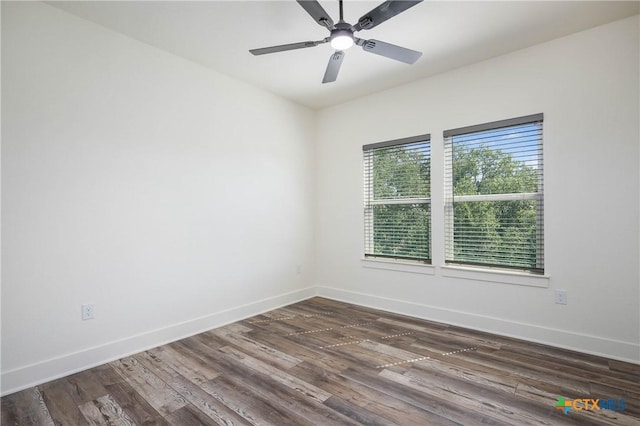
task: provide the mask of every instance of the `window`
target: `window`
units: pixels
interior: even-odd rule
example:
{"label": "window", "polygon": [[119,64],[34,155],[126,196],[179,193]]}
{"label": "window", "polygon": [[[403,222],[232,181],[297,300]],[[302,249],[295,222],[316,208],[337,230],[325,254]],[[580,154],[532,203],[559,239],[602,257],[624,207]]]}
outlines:
{"label": "window", "polygon": [[540,274],[544,272],[543,239],[543,187],[542,114],[529,116],[452,130],[444,132],[445,146],[445,259],[448,264],[464,264],[503,268],[514,268]]}
{"label": "window", "polygon": [[365,257],[374,257],[416,260],[427,263],[431,263],[430,200],[431,191],[430,184],[430,135],[423,135],[415,137],[363,146],[364,158],[364,191]]}

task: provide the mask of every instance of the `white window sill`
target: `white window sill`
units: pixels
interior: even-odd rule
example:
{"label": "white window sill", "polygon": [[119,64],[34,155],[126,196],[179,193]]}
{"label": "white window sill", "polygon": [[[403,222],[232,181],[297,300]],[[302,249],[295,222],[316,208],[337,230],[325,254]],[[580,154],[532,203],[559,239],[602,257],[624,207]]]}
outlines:
{"label": "white window sill", "polygon": [[523,272],[511,271],[492,270],[474,267],[452,266],[440,266],[442,277],[448,277],[507,284],[538,287],[549,287],[549,281],[550,277],[546,275],[536,275]]}
{"label": "white window sill", "polygon": [[361,260],[362,266],[367,268],[387,270],[410,273],[430,275],[435,275],[435,266],[418,262],[414,262],[406,260],[378,259],[365,258]]}

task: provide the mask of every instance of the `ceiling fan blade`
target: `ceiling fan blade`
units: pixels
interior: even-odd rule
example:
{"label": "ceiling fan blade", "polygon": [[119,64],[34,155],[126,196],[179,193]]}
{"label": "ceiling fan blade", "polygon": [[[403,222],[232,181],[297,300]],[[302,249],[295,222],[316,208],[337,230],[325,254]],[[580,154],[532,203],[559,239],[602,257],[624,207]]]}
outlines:
{"label": "ceiling fan blade", "polygon": [[319,3],[315,0],[296,0],[314,20],[320,25],[330,29],[333,27],[334,23],[331,18]]}
{"label": "ceiling fan blade", "polygon": [[362,46],[363,50],[389,58],[409,64],[415,63],[421,56],[423,52],[420,52],[377,40],[372,39],[368,40],[356,39],[357,44]]}
{"label": "ceiling fan blade", "polygon": [[330,58],[323,79],[322,83],[327,83],[336,81],[338,73],[345,55],[343,51],[336,51]]}
{"label": "ceiling fan blade", "polygon": [[358,22],[354,27],[354,31],[358,31],[362,29],[370,29],[397,15],[423,1],[424,0],[414,0],[410,1],[400,0],[387,0],[360,18]]}
{"label": "ceiling fan blade", "polygon": [[260,55],[292,50],[304,48],[314,47],[320,44],[326,43],[330,39],[328,38],[323,40],[317,41],[308,41],[288,44],[268,47],[248,50],[254,55]]}

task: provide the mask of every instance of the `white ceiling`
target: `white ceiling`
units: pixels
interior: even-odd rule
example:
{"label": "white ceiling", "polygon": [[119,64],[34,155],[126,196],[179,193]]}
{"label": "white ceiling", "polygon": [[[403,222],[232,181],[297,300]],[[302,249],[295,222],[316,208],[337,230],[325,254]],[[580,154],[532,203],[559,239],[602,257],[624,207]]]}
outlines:
{"label": "white ceiling", "polygon": [[[348,50],[336,83],[320,84],[332,49],[328,44],[310,48],[259,56],[250,55],[249,49],[296,42],[323,39],[329,32],[318,24],[293,0],[277,1],[91,1],[47,2],[52,5],[143,42],[257,86],[311,108],[320,108],[336,104],[452,69],[640,13],[640,1],[508,1],[486,2],[425,1],[373,29],[356,33],[361,38],[373,38],[424,52],[423,56],[412,66],[365,52],[357,46]],[[353,24],[363,15],[383,1],[344,0],[345,20]],[[321,0],[321,4],[334,20],[338,21],[338,0]]]}

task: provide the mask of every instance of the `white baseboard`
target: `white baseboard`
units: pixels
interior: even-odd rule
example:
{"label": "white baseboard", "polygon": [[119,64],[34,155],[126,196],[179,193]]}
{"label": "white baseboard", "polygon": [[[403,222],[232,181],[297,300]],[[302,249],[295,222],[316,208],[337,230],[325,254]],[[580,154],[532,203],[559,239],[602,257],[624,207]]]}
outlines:
{"label": "white baseboard", "polygon": [[443,323],[549,345],[633,363],[640,364],[640,345],[594,336],[474,314],[372,295],[323,286],[311,287],[260,300],[191,320],[61,356],[1,373],[1,396],[6,395],[143,351],[262,313],[317,296]]}
{"label": "white baseboard", "polygon": [[6,395],[109,362],[155,347],[181,339],[262,313],[310,298],[316,295],[314,286],[303,289],[256,301],[176,324],[82,350],[4,372],[1,375],[1,396]]}
{"label": "white baseboard", "polygon": [[500,335],[548,345],[632,363],[640,364],[640,347],[637,343],[614,340],[596,336],[518,322],[497,318],[441,308],[422,304],[322,286],[317,286],[317,296],[405,315]]}

